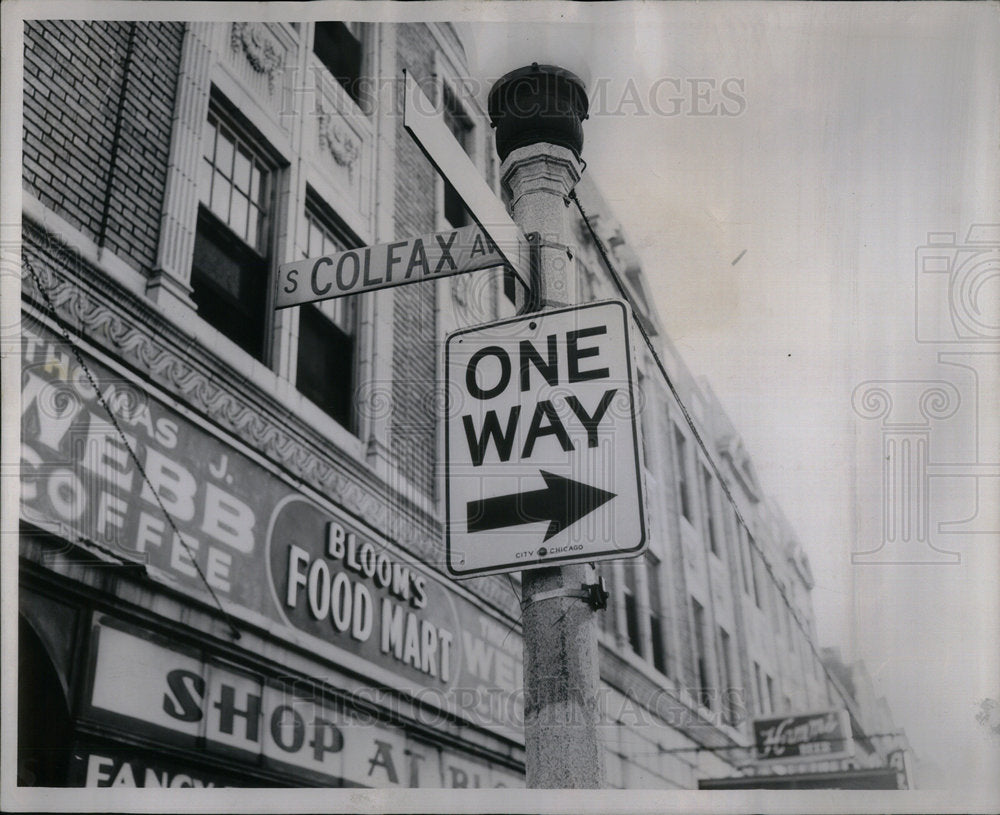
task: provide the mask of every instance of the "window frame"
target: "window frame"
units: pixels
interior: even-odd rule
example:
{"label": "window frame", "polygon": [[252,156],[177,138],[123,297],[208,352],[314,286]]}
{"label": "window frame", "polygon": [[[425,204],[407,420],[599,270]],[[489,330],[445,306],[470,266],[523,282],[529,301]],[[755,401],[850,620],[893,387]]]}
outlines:
{"label": "window frame", "polygon": [[[326,71],[351,102],[368,116],[369,113],[363,93],[364,88],[363,84],[365,77],[369,75],[369,52],[370,48],[366,34],[366,24],[357,21],[337,20],[318,20],[311,27],[311,43],[308,48],[309,52]],[[318,35],[320,30],[320,25],[335,24],[343,26],[349,35],[357,42],[358,54],[357,76],[352,78],[352,83],[355,87],[348,87],[324,58],[317,50]]]}
{"label": "window frame", "polygon": [[675,421],[671,423],[674,431],[674,456],[677,466],[675,472],[677,487],[678,510],[681,516],[690,524],[694,524],[694,514],[692,510],[691,487],[688,469],[688,440],[684,432]]}
{"label": "window frame", "polygon": [[732,694],[737,688],[739,684],[735,681],[733,668],[735,664],[734,658],[732,637],[723,625],[718,625],[719,643],[721,658],[720,668],[721,686],[721,702],[723,722],[730,726],[735,726],[737,721],[736,711]]}
{"label": "window frame", "polygon": [[[298,306],[298,330],[295,337],[294,355],[295,359],[294,376],[288,377],[296,391],[309,400],[351,434],[357,436],[360,432],[357,406],[354,399],[360,379],[360,349],[361,309],[360,295],[345,297]],[[306,319],[324,320],[324,329],[333,331],[350,344],[350,380],[346,387],[346,414],[344,422],[302,387],[300,381],[302,367],[301,362],[303,351],[303,324]],[[363,245],[361,240],[321,197],[307,185],[301,215],[304,233],[300,248],[304,257],[315,257],[335,251],[343,251]],[[332,309],[350,310],[350,330],[328,312]],[[321,232],[324,246],[314,251],[311,245],[313,226]],[[325,247],[328,240],[331,246]]]}
{"label": "window frame", "polygon": [[[272,306],[272,284],[281,252],[279,244],[279,227],[282,217],[280,194],[289,165],[267,140],[213,84],[199,137],[199,172],[196,181],[196,209],[190,283],[192,301],[198,306],[199,318],[258,363],[271,367],[274,354],[273,332],[275,321]],[[219,310],[242,306],[239,296],[232,297],[218,280],[196,268],[197,246],[202,236],[216,249],[231,258],[240,255],[259,263],[263,280],[258,281],[263,294],[258,302],[250,304],[249,312],[259,309],[258,352],[207,317],[207,302],[200,303],[199,289],[208,293]],[[258,245],[252,245],[212,208],[211,199],[217,175],[221,175],[216,167],[219,140],[223,130],[232,136],[233,168],[241,145],[267,170],[267,178],[260,181],[266,208],[262,207],[257,229]],[[210,122],[214,131],[213,156],[209,166],[212,180],[207,201],[202,198],[202,174],[206,159],[205,142]],[[256,274],[247,270],[245,261],[235,260],[241,274]],[[229,213],[231,213],[234,183],[230,185]]]}
{"label": "window frame", "polygon": [[721,560],[719,530],[714,511],[715,505],[714,495],[715,487],[715,479],[705,461],[700,461],[699,465],[701,470],[704,499],[705,532],[710,552]]}
{"label": "window frame", "polygon": [[635,654],[644,659],[646,658],[642,634],[641,613],[640,583],[636,571],[637,567],[635,559],[622,564],[624,568],[622,586],[623,602],[625,609],[625,620],[626,638],[630,648]]}
{"label": "window frame", "polygon": [[660,586],[661,570],[661,560],[652,552],[647,550],[643,559],[646,572],[647,596],[647,605],[650,629],[651,645],[650,662],[656,670],[665,675],[669,675],[669,655],[670,651],[667,641],[667,627],[665,620],[663,597]]}
{"label": "window frame", "polygon": [[690,599],[692,623],[694,631],[695,670],[699,684],[696,690],[696,695],[699,705],[709,710],[714,710],[712,699],[711,667],[709,661],[709,639],[710,633],[707,628],[706,608],[693,595]]}

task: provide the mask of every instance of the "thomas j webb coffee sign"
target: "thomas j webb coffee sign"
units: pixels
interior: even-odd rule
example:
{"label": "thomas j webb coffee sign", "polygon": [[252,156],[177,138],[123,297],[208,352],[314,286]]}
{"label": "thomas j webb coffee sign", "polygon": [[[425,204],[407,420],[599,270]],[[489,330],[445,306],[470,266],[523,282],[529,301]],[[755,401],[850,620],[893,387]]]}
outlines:
{"label": "thomas j webb coffee sign", "polygon": [[[284,632],[309,645],[318,658],[365,673],[377,684],[424,692],[422,697],[485,723],[509,723],[520,718],[520,638],[503,621],[490,617],[465,594],[451,589],[364,523],[330,502],[295,489],[269,461],[235,442],[225,440],[199,419],[128,375],[91,356],[87,362],[102,397],[116,415],[149,480],[144,479],[108,419],[88,378],[51,333],[26,325],[22,395],[21,514],[26,521],[109,557],[142,562],[151,578],[198,598],[207,597],[206,581],[236,620]],[[164,519],[159,502],[167,509],[183,538],[183,544]]]}

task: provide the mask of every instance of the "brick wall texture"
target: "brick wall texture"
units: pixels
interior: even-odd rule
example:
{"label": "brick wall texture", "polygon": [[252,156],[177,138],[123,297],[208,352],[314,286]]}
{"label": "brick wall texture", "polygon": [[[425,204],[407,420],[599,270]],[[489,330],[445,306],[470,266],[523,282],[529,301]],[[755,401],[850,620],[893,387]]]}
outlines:
{"label": "brick wall texture", "polygon": [[[429,495],[435,495],[436,428],[435,385],[438,350],[435,283],[396,288],[394,322],[392,450],[403,475]],[[436,231],[436,172],[404,128],[400,115],[396,120],[396,160],[395,235],[400,239]],[[431,87],[430,76],[434,69],[434,41],[423,23],[396,27],[399,66],[408,70],[428,93]],[[402,110],[401,88],[396,110]]]}
{"label": "brick wall texture", "polygon": [[149,272],[155,261],[168,158],[175,94],[184,28],[183,23],[135,23],[112,21],[52,21],[28,21],[25,26],[24,80],[24,188],[97,243],[102,244],[139,271]]}

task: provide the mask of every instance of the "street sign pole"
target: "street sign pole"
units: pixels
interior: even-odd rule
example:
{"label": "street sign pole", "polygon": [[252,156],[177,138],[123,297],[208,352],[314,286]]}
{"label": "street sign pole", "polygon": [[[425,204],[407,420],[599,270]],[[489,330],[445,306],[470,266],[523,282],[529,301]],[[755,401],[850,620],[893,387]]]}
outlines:
{"label": "street sign pole", "polygon": [[[599,683],[596,611],[582,596],[589,567],[581,562],[568,565],[530,569],[522,571],[526,766],[528,788],[602,788],[605,784],[603,753],[599,731]],[[577,302],[574,277],[566,246],[570,241],[569,211],[565,199],[581,177],[582,120],[586,117],[587,102],[582,82],[569,72],[550,66],[534,65],[506,75],[493,86],[489,98],[490,118],[496,127],[502,182],[511,195],[513,219],[523,232],[541,235],[533,304],[536,309]]]}

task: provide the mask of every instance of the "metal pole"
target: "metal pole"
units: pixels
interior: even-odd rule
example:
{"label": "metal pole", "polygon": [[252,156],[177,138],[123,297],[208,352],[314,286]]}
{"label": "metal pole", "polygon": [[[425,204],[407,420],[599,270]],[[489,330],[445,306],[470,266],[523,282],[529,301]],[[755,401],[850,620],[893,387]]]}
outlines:
{"label": "metal pole", "polygon": [[[596,612],[581,595],[589,568],[584,563],[534,569],[522,572],[526,768],[528,788],[600,788],[605,785],[603,751],[598,735],[598,695],[599,681]],[[490,117],[497,129],[497,148],[502,162],[500,179],[511,196],[512,218],[525,233],[538,233],[536,290],[529,295],[535,309],[577,302],[576,281],[567,245],[572,241],[567,196],[581,177],[582,120],[586,117],[587,101],[580,79],[561,69],[536,64],[504,76],[490,93]]]}

